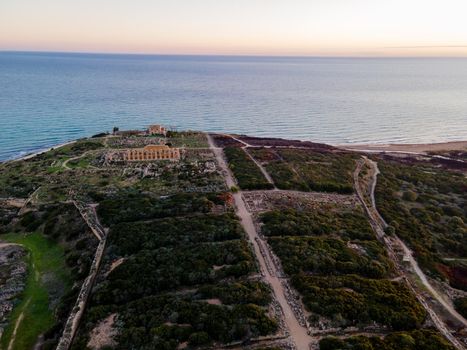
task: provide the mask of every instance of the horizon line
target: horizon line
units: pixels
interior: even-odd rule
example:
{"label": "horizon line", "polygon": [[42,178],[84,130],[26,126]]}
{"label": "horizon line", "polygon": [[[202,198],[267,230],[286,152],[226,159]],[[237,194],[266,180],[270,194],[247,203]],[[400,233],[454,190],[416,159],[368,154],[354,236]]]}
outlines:
{"label": "horizon line", "polygon": [[223,57],[268,58],[352,58],[382,59],[387,58],[401,59],[405,58],[420,59],[440,58],[453,59],[467,59],[467,54],[464,56],[440,55],[406,55],[369,55],[318,55],[320,54],[313,55],[299,54],[295,55],[287,54],[260,54],[232,53],[228,54],[216,53],[155,53],[133,52],[124,52],[120,51],[110,52],[86,51],[79,51],[37,50],[7,50],[0,49],[0,53],[25,54],[61,54],[70,55],[74,54],[83,55],[134,56],[148,56],[171,57]]}

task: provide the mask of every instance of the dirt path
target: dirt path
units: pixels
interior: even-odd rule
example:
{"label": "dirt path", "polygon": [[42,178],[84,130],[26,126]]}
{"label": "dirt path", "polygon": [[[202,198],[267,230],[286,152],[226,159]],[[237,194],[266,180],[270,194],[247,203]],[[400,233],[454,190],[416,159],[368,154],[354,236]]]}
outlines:
{"label": "dirt path", "polygon": [[[422,271],[414,257],[412,252],[407,246],[400,238],[396,236],[397,241],[403,249],[404,253],[409,259],[411,265],[413,269],[424,285],[433,296],[437,299],[439,303],[443,305],[448,312],[455,318],[465,326],[467,327],[467,320],[461,315],[448,303],[445,300],[432,286],[427,279],[427,278],[423,271]],[[377,177],[380,172],[378,168],[377,163],[373,161],[368,159],[368,161],[372,166],[374,170],[374,176],[371,189],[372,189],[371,195],[374,211],[378,217],[380,222],[383,222],[387,226],[385,221],[377,210],[375,200],[374,193],[377,181]]]}
{"label": "dirt path", "polygon": [[[24,316],[24,311],[22,311],[18,318],[17,318],[13,332],[8,346],[7,350],[12,350],[13,348],[16,337],[17,331],[20,325],[23,320]],[[29,304],[31,299],[30,300],[29,298],[23,307],[24,310]]]}
{"label": "dirt path", "polygon": [[[248,150],[248,148],[255,148],[255,146],[253,146],[241,140],[230,134],[222,134],[223,136],[227,136],[240,143],[244,145],[241,147],[250,158],[257,166],[261,171],[263,175],[269,183],[273,185],[274,186],[274,190],[278,190],[271,176],[270,175],[263,166],[263,165],[254,158]],[[211,149],[215,148],[214,143],[211,148]]]}
{"label": "dirt path", "polygon": [[261,171],[264,177],[265,177],[268,182],[274,186],[274,190],[278,190],[271,176],[270,175],[263,166],[263,165],[254,158],[248,150],[248,147],[246,146],[244,147],[242,147],[245,152],[250,158],[257,166]]}
{"label": "dirt path", "polygon": [[243,144],[243,147],[253,147],[253,146],[246,142],[230,134],[223,134],[221,135],[229,137],[242,144]]}
{"label": "dirt path", "polygon": [[[299,350],[304,350],[309,349],[309,345],[312,341],[312,337],[308,335],[307,329],[301,326],[295,316],[295,315],[285,297],[285,290],[277,273],[271,273],[270,269],[276,266],[270,261],[265,261],[270,259],[268,254],[262,254],[259,245],[262,241],[257,232],[251,215],[248,211],[242,197],[242,192],[233,193],[236,207],[236,213],[241,220],[242,225],[249,238],[251,244],[253,245],[255,254],[259,262],[261,270],[265,279],[270,285],[276,298],[280,305],[284,314],[284,320],[289,330],[291,339]],[[216,157],[218,163],[223,173],[228,188],[235,186],[235,182],[223,156],[222,149],[216,148],[211,136],[207,135],[209,144]]]}
{"label": "dirt path", "polygon": [[28,204],[31,203],[35,200],[37,201],[38,199],[38,193],[42,186],[39,186],[27,199],[24,203],[23,205],[18,212],[18,216],[22,215],[27,209]]}
{"label": "dirt path", "polygon": [[3,247],[14,246],[20,246],[20,244],[14,243],[8,243],[0,242],[0,249],[5,248]]}
{"label": "dirt path", "polygon": [[[359,164],[354,174],[354,181],[357,194],[369,217],[370,221],[376,232],[379,238],[383,240],[391,254],[388,255],[392,257],[396,266],[400,266],[400,262],[395,258],[394,251],[391,241],[385,237],[384,229],[388,226],[378,211],[376,206],[374,194],[376,186],[378,173],[380,173],[378,168],[377,163],[363,156],[363,161],[370,165],[372,170],[372,182],[370,187],[371,191],[370,195],[372,204],[371,208],[368,207],[361,192],[361,188],[358,184],[358,176],[362,163]],[[399,237],[395,236],[396,243],[402,248],[404,255],[408,260],[413,271],[418,277],[426,289],[443,307],[451,316],[467,327],[467,321],[441,296],[439,292],[435,290],[429,282],[425,274],[420,268],[411,251]],[[411,280],[409,275],[402,272],[404,278],[416,295],[418,299],[432,319],[437,329],[458,349],[465,349],[463,345],[453,336],[444,322],[440,317],[427,303],[425,299],[417,290],[415,282]],[[404,270],[399,267],[400,272]]]}
{"label": "dirt path", "polygon": [[92,150],[85,152],[79,156],[73,157],[66,160],[62,163],[62,167],[63,167],[68,170],[72,170],[73,169],[68,166],[68,164],[71,160],[72,161],[83,158],[84,157],[93,152]]}

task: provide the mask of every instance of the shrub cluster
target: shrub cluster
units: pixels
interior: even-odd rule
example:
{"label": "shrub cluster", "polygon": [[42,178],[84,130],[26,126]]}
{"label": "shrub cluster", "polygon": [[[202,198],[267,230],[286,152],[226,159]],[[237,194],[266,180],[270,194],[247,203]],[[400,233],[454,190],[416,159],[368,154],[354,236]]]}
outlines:
{"label": "shrub cluster", "polygon": [[239,187],[244,190],[252,190],[269,189],[273,188],[273,185],[269,183],[253,160],[245,152],[242,148],[228,147],[224,149],[224,151],[226,157],[230,168],[236,177]]}
{"label": "shrub cluster", "polygon": [[452,350],[456,349],[438,333],[431,330],[415,330],[408,332],[399,332],[391,334],[383,338],[375,337],[356,336],[345,339],[340,339],[332,337],[325,338],[320,341],[320,350],[392,350],[396,349],[413,350]]}

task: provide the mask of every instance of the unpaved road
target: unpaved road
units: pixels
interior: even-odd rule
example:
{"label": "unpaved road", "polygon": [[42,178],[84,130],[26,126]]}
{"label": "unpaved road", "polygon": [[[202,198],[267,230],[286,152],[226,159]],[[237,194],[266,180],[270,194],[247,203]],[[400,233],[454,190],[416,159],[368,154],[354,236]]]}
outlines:
{"label": "unpaved road", "polygon": [[[414,257],[412,252],[400,238],[395,236],[396,242],[402,249],[409,262],[413,272],[416,274],[426,289],[443,307],[449,314],[465,326],[467,326],[467,321],[432,287],[423,271],[420,268]],[[376,186],[378,173],[380,173],[376,162],[364,157],[364,160],[371,166],[372,172],[372,182],[370,187],[371,191],[370,196],[371,196],[372,208],[368,208],[358,185],[358,171],[355,172],[354,179],[356,186],[356,191],[358,196],[368,215],[380,238],[384,238],[384,229],[387,224],[378,211],[376,206],[374,193]],[[444,322],[440,317],[426,302],[423,297],[419,294],[415,288],[415,283],[410,280],[410,276],[404,276],[422,304],[438,329],[457,349],[465,349],[465,347],[452,335]],[[400,261],[394,261],[397,267]],[[394,250],[391,246],[387,246],[390,250]],[[388,245],[389,240],[383,239]]]}
{"label": "unpaved road", "polygon": [[[276,273],[271,273],[268,268],[276,266],[270,261],[266,262],[267,256],[262,256],[258,243],[261,240],[254,225],[252,216],[248,211],[242,198],[241,190],[233,194],[236,207],[236,213],[241,220],[242,225],[247,234],[250,241],[254,248],[255,254],[258,260],[265,279],[271,286],[276,299],[279,303],[284,314],[284,320],[289,330],[291,339],[299,350],[307,350],[313,338],[307,334],[307,329],[299,324],[292,310],[285,297],[285,291]],[[224,159],[222,149],[215,147],[212,137],[208,134],[208,141],[211,149],[214,153],[218,163],[224,175],[226,183],[229,188],[236,185],[233,176]]]}
{"label": "unpaved road", "polygon": [[[14,347],[14,343],[16,339],[16,337],[17,331],[20,325],[23,320],[24,316],[24,311],[22,311],[16,321],[14,329],[7,349],[10,350],[12,350]],[[28,299],[26,303],[24,305],[23,310],[26,309],[29,304],[31,300],[32,299]]]}
{"label": "unpaved road", "polygon": [[62,167],[63,167],[68,170],[69,170],[73,169],[69,167],[68,164],[71,161],[77,160],[82,158],[93,152],[93,150],[89,150],[91,151],[87,151],[80,155],[75,157],[70,158],[66,160],[62,163]]}
{"label": "unpaved road", "polygon": [[223,136],[227,136],[240,143],[244,145],[241,147],[250,158],[257,166],[261,171],[263,175],[269,183],[273,185],[274,186],[274,190],[278,190],[272,178],[260,162],[259,162],[252,156],[248,150],[248,148],[253,148],[255,147],[251,145],[230,134],[222,134]]}
{"label": "unpaved road", "polygon": [[[422,271],[414,257],[412,252],[407,246],[400,238],[396,236],[397,241],[404,251],[404,255],[408,257],[410,262],[411,266],[426,288],[445,309],[456,319],[460,322],[467,328],[467,320],[454,309],[431,285],[423,271]],[[374,193],[377,181],[377,177],[380,172],[378,168],[377,163],[373,161],[368,159],[368,161],[372,166],[374,170],[374,175],[371,188],[371,197],[374,211],[379,218],[380,222],[386,223],[382,217],[379,213],[376,207]]]}

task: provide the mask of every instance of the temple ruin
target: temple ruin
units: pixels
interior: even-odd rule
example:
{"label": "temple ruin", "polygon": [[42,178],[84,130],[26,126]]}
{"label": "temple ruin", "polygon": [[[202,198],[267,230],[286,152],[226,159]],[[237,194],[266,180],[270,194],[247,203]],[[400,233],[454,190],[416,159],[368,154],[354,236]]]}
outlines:
{"label": "temple ruin", "polygon": [[146,147],[140,148],[129,149],[123,152],[123,161],[140,161],[163,160],[179,160],[181,155],[179,148],[171,148],[166,145],[147,145]]}
{"label": "temple ruin", "polygon": [[167,130],[164,126],[160,125],[150,125],[148,128],[148,134],[151,135],[162,135],[166,136],[167,132]]}

